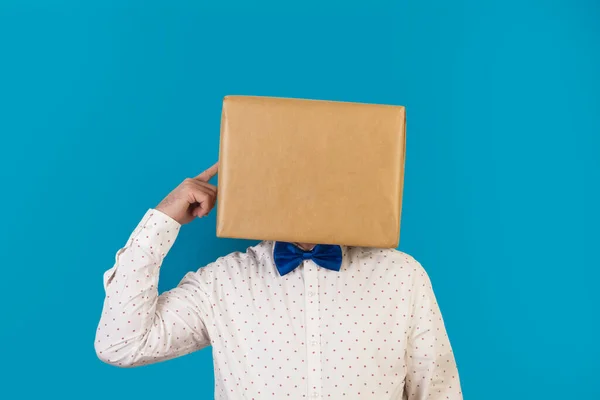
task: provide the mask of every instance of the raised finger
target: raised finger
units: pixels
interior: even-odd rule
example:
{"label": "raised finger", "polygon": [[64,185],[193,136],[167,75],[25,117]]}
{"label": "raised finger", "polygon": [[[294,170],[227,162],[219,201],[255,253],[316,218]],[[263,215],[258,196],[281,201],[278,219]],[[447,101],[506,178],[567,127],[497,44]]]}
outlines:
{"label": "raised finger", "polygon": [[207,182],[218,173],[218,167],[219,163],[217,160],[217,162],[207,169],[195,177],[194,179],[205,182]]}

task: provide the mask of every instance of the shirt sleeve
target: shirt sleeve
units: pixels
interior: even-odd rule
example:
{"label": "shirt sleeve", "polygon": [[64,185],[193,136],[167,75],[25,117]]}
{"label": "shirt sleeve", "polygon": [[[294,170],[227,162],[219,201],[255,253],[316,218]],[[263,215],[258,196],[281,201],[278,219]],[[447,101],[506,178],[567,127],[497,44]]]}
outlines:
{"label": "shirt sleeve", "polygon": [[210,304],[202,288],[202,274],[197,272],[188,272],[175,288],[158,295],[159,271],[164,258],[172,246],[179,232],[180,224],[169,216],[155,209],[149,209],[131,235],[124,247],[117,251],[113,267],[105,272],[103,277],[105,296],[102,312],[95,338],[95,350],[99,358],[106,363],[121,367],[133,367],[163,361],[190,353],[208,346],[210,342],[206,322],[210,314]]}
{"label": "shirt sleeve", "polygon": [[417,267],[414,272],[413,299],[411,321],[408,332],[407,357],[407,374],[405,384],[407,400],[463,400],[459,377],[454,355],[439,307],[428,275],[421,265],[415,261]]}

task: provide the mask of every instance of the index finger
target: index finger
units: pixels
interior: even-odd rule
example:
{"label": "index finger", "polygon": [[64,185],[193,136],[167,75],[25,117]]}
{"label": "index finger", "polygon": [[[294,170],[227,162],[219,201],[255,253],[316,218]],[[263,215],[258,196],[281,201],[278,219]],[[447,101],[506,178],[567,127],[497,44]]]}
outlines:
{"label": "index finger", "polygon": [[195,179],[207,182],[218,173],[218,166],[219,162],[217,161],[216,163],[195,177]]}

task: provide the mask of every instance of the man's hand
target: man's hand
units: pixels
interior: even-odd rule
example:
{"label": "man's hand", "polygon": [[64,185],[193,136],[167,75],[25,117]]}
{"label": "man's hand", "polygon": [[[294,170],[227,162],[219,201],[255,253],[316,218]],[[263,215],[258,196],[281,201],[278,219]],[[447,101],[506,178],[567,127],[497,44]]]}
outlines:
{"label": "man's hand", "polygon": [[207,182],[218,173],[218,162],[194,178],[187,178],[178,186],[164,199],[159,203],[156,209],[166,214],[181,224],[186,224],[198,217],[202,217],[208,214],[215,204],[217,195],[217,187]]}

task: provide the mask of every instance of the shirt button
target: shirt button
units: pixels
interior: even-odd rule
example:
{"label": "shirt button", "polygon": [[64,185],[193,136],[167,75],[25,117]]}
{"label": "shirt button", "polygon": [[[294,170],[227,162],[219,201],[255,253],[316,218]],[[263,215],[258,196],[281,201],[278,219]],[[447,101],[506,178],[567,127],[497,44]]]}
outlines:
{"label": "shirt button", "polygon": [[319,343],[318,342],[313,340],[312,342],[311,340],[311,345],[314,346],[315,346]]}
{"label": "shirt button", "polygon": [[313,392],[311,396],[314,398],[318,398],[319,396],[320,395],[316,392]]}
{"label": "shirt button", "polygon": [[308,295],[312,297],[313,295],[314,297],[314,292],[312,291],[310,291],[309,290]]}

